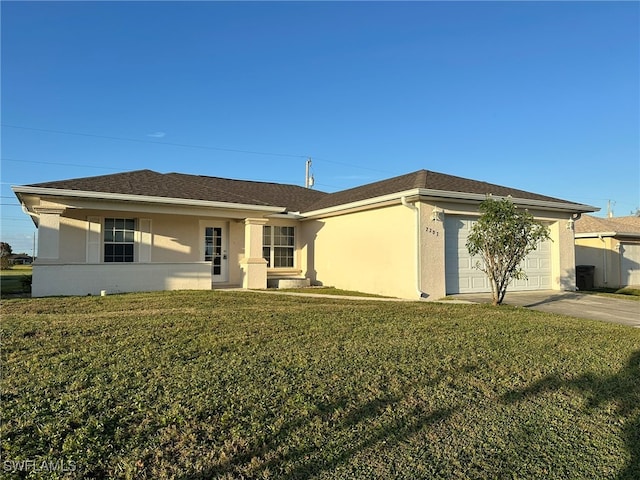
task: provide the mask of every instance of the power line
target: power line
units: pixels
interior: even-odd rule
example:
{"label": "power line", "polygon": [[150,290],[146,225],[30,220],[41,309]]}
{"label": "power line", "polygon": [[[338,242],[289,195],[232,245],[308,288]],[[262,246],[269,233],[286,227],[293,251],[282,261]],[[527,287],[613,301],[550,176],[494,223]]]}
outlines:
{"label": "power line", "polygon": [[0,160],[4,162],[28,163],[37,164],[74,167],[87,168],[99,169],[108,170],[118,171],[122,169],[110,167],[106,167],[86,165],[66,163],[50,162],[39,161],[21,160],[9,158],[1,158]]}
{"label": "power line", "polygon": [[[31,131],[49,133],[115,140],[160,145],[220,151],[268,156],[275,156],[291,158],[307,158],[311,155],[304,155],[285,153],[267,152],[254,150],[234,149],[222,147],[202,145],[177,143],[125,137],[121,137],[86,133],[82,132],[75,132],[29,127],[2,123],[0,126]],[[394,173],[390,171],[326,159],[322,157],[315,157],[312,155],[313,160],[323,162],[354,168],[372,171],[385,174]],[[115,168],[60,163],[29,161],[24,161],[12,159],[7,159],[4,161],[9,161],[25,163],[36,163],[66,166],[94,168],[112,170],[120,170]]]}
{"label": "power line", "polygon": [[35,128],[2,123],[1,126],[6,127],[25,130],[50,133],[97,138],[113,140],[125,141],[163,145],[174,146],[185,148],[190,148],[221,151],[270,156],[275,156],[295,158],[305,158],[309,155],[299,155],[284,153],[266,152],[249,150],[235,149],[221,147],[201,145],[177,143],[140,139],[93,134],[78,132],[72,132],[48,129]]}

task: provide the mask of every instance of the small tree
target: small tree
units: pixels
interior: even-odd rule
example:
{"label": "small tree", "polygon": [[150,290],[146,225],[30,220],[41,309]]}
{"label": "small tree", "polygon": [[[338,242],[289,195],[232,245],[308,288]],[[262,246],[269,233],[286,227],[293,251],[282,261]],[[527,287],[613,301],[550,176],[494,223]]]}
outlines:
{"label": "small tree", "polygon": [[0,269],[5,270],[10,268],[9,258],[12,253],[12,247],[8,243],[4,242],[0,242]]}
{"label": "small tree", "polygon": [[549,239],[550,235],[548,227],[535,220],[529,212],[520,210],[508,199],[496,200],[489,197],[481,203],[479,209],[481,213],[478,222],[474,224],[468,237],[466,247],[472,256],[481,254],[483,262],[477,261],[475,267],[484,272],[488,277],[492,293],[493,305],[500,305],[503,301],[508,286],[512,279],[527,279],[526,274],[520,265],[528,253],[536,249],[539,242]]}

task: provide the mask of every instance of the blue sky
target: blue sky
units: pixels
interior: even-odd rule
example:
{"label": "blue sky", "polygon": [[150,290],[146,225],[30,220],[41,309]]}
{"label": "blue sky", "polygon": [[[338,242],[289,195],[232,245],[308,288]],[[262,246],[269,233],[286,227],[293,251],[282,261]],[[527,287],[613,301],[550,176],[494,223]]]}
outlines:
{"label": "blue sky", "polygon": [[305,158],[310,156],[317,189],[331,192],[422,169],[482,180],[600,207],[604,216],[609,199],[616,215],[627,215],[640,206],[640,5],[636,2],[223,2],[2,2],[2,236],[15,250],[31,252],[34,227],[18,206],[9,186],[143,169],[299,184],[304,184]]}

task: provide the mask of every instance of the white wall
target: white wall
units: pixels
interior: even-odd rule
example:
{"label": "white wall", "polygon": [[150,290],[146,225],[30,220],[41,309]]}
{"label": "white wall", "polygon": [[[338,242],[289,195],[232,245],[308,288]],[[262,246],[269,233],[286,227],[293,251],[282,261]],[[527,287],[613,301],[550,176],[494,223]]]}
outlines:
{"label": "white wall", "polygon": [[195,263],[139,264],[135,263],[38,265],[33,266],[32,297],[65,295],[83,296],[88,295],[99,295],[103,289],[108,293],[116,293],[173,290],[185,289],[206,290],[211,289],[211,264],[207,262]]}

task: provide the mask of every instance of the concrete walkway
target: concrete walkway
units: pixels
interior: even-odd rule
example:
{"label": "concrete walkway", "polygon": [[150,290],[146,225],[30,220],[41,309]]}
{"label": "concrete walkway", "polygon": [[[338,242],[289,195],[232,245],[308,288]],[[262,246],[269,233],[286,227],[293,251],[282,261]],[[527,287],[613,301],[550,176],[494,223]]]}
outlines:
{"label": "concrete walkway", "polygon": [[240,291],[260,293],[275,295],[306,297],[331,299],[342,300],[369,301],[396,302],[412,302],[418,300],[397,298],[391,297],[381,297],[359,296],[335,295],[318,293],[314,293],[312,288],[309,289],[309,293],[279,291],[276,289],[261,290],[255,289],[257,290],[250,289],[250,290],[238,288],[239,289],[224,289],[220,291]]}
{"label": "concrete walkway", "polygon": [[[514,292],[507,291],[504,302],[505,304],[530,308],[546,312],[562,314],[580,318],[584,318],[609,322],[640,328],[640,302],[636,301],[575,292],[546,291]],[[491,294],[463,294],[455,295],[454,299],[480,303],[491,303]]]}

